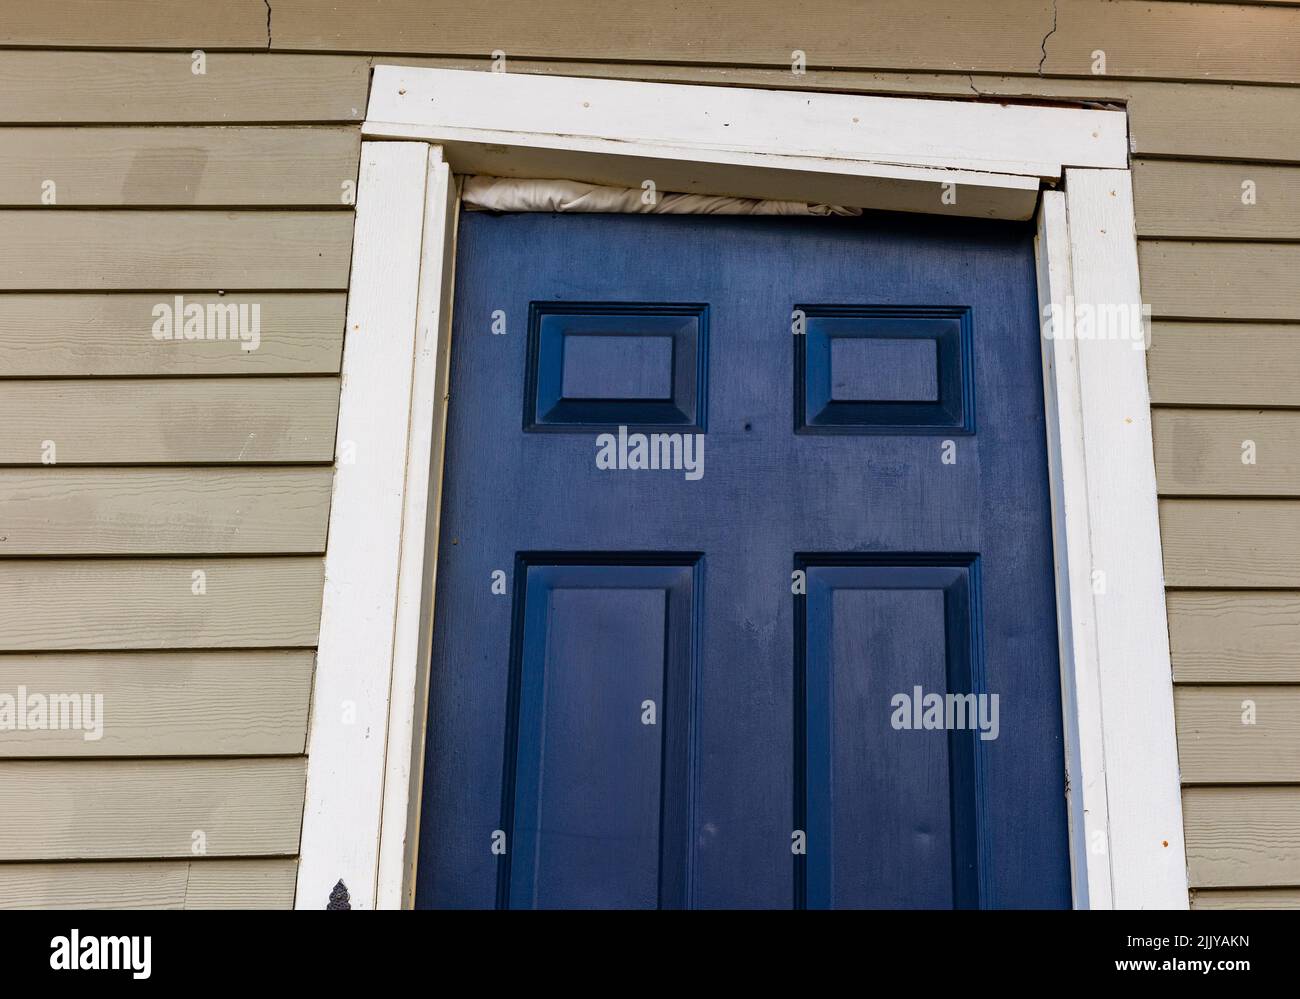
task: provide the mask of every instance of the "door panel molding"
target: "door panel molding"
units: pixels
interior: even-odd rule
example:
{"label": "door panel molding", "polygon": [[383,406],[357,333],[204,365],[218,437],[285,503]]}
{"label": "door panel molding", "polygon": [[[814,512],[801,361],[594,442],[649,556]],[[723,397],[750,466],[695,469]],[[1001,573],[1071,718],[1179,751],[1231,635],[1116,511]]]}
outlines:
{"label": "door panel molding", "polygon": [[[577,863],[586,868],[621,872],[624,882],[604,885],[623,905],[681,908],[687,904],[691,770],[694,755],[699,573],[701,554],[593,553],[589,554],[526,552],[516,557],[506,748],[503,770],[502,827],[513,847],[498,859],[497,900],[499,908],[561,907],[584,902],[564,891],[555,865]],[[605,814],[595,814],[578,795],[568,801],[564,787],[542,777],[562,769],[574,747],[555,737],[555,732],[580,732],[578,755],[634,761],[653,788],[627,786],[610,767],[588,766],[582,790],[600,795]],[[594,747],[588,740],[594,734],[611,735],[588,724],[589,705],[575,704],[583,691],[564,687],[584,680],[598,683],[611,714],[619,709],[618,693],[635,705],[649,694],[656,714],[654,724],[615,729],[621,737]],[[584,676],[552,675],[550,656],[555,647],[582,660]],[[632,628],[611,641],[611,628],[583,633],[592,618],[605,624],[622,610]],[[584,830],[603,825],[615,842],[612,850],[598,851],[599,839]],[[619,661],[618,671],[601,670],[601,662]]]}
{"label": "door panel molding", "polygon": [[[895,607],[874,608],[878,617],[892,608],[897,616],[918,620],[927,612],[943,622],[937,647],[931,649],[929,689],[946,691],[949,709],[974,710],[975,698],[987,697],[979,561],[976,554],[797,554],[794,566],[807,574],[807,596],[796,603],[796,715],[795,720],[796,826],[807,830],[810,841],[831,844],[829,848],[796,859],[796,892],[802,908],[833,908],[841,899],[846,906],[873,908],[888,906],[888,889],[900,890],[899,879],[920,879],[918,907],[980,908],[989,896],[988,847],[980,818],[987,806],[982,745],[971,716],[962,725],[918,737],[944,740],[945,751],[934,754],[928,778],[943,788],[950,812],[938,807],[929,815],[914,816],[916,799],[889,801],[887,809],[863,807],[863,788],[844,787],[832,801],[830,774],[836,769],[836,732],[856,727],[835,724],[836,703],[860,694],[852,682],[837,682],[833,604],[838,592],[861,599],[893,599]],[[859,841],[841,850],[834,822],[838,812],[857,810],[858,828],[868,826],[876,809],[908,820],[927,819],[943,832],[922,843],[939,843],[951,856],[932,857],[913,840],[917,853],[902,871],[880,871],[875,853]],[[892,882],[873,892],[846,892],[838,869],[848,864]],[[914,710],[919,720],[921,688],[906,709],[908,728]],[[895,773],[906,760],[885,758],[883,771]],[[886,796],[895,790],[896,776],[883,782]],[[880,657],[886,669],[899,650]],[[893,687],[902,688],[899,676],[893,676]]]}
{"label": "door panel molding", "polygon": [[[651,175],[660,190],[796,200],[881,209],[1036,221],[1049,469],[1053,522],[1073,898],[1076,908],[1187,908],[1188,897],[1144,345],[1131,188],[1124,112],[580,79],[376,66],[363,145],[344,360],[336,477],[326,558],[326,589],[310,738],[307,793],[296,905],[322,909],[335,882],[344,880],[354,908],[410,906],[413,901],[439,513],[457,202],[455,175],[480,172],[638,187]],[[1136,324],[1117,336],[1086,335],[1074,319],[1084,315],[1134,316]],[[346,701],[357,717],[350,726],[337,720]]]}

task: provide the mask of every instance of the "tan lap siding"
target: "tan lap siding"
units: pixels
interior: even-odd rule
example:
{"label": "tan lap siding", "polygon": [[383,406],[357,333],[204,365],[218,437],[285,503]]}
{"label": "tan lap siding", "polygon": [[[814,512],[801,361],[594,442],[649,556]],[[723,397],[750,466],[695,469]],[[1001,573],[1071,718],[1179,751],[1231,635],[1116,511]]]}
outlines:
{"label": "tan lap siding", "polygon": [[296,855],[305,781],[305,757],[271,757],[221,760],[6,760],[0,773],[0,808],[7,820],[0,828],[0,860],[109,859],[123,857],[193,858],[198,844],[208,856]]}
{"label": "tan lap siding", "polygon": [[[204,463],[241,464],[324,463],[331,460],[339,397],[338,377],[244,378],[227,376],[218,378],[78,379],[47,379],[7,382],[0,403],[0,417],[7,421],[8,432],[0,441],[0,464],[42,466],[51,447],[59,465],[116,464],[167,465]],[[186,343],[159,345],[157,351],[175,356],[183,354]],[[225,342],[226,358],[213,355],[214,362],[229,363],[237,347]],[[219,342],[194,343],[196,355]]]}
{"label": "tan lap siding", "polygon": [[[1142,159],[1134,167],[1140,247],[1143,288],[1155,318],[1149,361],[1161,527],[1168,601],[1189,874],[1193,908],[1300,908],[1300,659],[1300,571],[1300,467],[1295,444],[1300,427],[1300,299],[1294,275],[1300,262],[1300,203],[1288,189],[1300,176],[1296,167],[1242,162],[1200,163]],[[1275,155],[1295,158],[1288,144]]]}
{"label": "tan lap siding", "polygon": [[10,733],[0,745],[0,758],[169,756],[217,756],[247,754],[292,755],[302,754],[314,660],[312,649],[259,649],[242,651],[41,652],[0,656],[0,690],[96,691],[111,710],[107,716],[92,702],[80,729]]}
{"label": "tan lap siding", "polygon": [[285,909],[292,904],[297,862],[291,858],[272,859],[94,863],[0,864],[0,908],[177,909]]}
{"label": "tan lap siding", "polygon": [[323,589],[323,560],[318,556],[252,557],[0,559],[0,605],[6,609],[0,620],[0,651],[131,649],[280,648],[316,646]]}
{"label": "tan lap siding", "polygon": [[[0,691],[83,695],[62,729],[7,732],[0,739],[0,906],[291,907],[305,780],[305,745],[321,600],[359,135],[355,125],[266,124],[270,122],[356,121],[363,106],[366,72],[357,60],[212,57],[206,76],[192,76],[187,54],[0,52],[0,390],[0,487],[7,513],[0,554]],[[187,305],[236,319],[256,316],[256,339],[160,339],[154,335],[160,305],[183,313]],[[40,92],[41,81],[56,87],[58,110]]]}
{"label": "tan lap siding", "polygon": [[[217,340],[163,340],[139,335],[143,316],[153,322],[153,309],[161,303],[176,306],[172,295],[117,293],[13,293],[0,295],[0,370],[10,377],[78,378],[95,376],[335,374],[339,372],[346,297],[344,292],[228,292],[224,295],[185,293],[182,304],[209,306],[259,307],[261,342],[254,351],[231,351],[229,342]],[[326,386],[317,384],[319,399],[306,407],[317,412],[325,401],[336,411],[337,392],[322,391]],[[224,382],[226,392],[256,392],[244,379]],[[90,391],[95,383],[69,382],[68,391]],[[140,381],[130,387],[135,398],[148,386]],[[191,427],[202,427],[216,421],[191,420]],[[295,391],[288,382],[280,384],[281,391]],[[265,401],[247,408],[260,413]],[[112,401],[106,390],[100,404]],[[174,387],[194,384],[177,382]]]}
{"label": "tan lap siding", "polygon": [[[171,3],[164,19],[153,0],[122,0],[107,20],[86,0],[13,0],[0,37],[0,123],[0,210],[13,237],[0,236],[0,372],[12,379],[0,394],[0,480],[18,499],[11,553],[0,565],[0,683],[41,675],[65,685],[102,686],[121,724],[96,746],[62,732],[39,759],[33,733],[3,745],[0,798],[22,807],[34,780],[73,795],[89,774],[110,775],[135,806],[82,828],[70,797],[5,846],[0,895],[24,904],[290,905],[297,818],[256,796],[240,811],[222,803],[252,773],[272,779],[294,805],[322,584],[320,552],[337,405],[350,215],[338,199],[354,176],[370,61],[485,69],[492,49],[505,49],[511,71],[871,93],[1096,101],[1129,108],[1143,292],[1155,311],[1149,365],[1191,882],[1195,908],[1300,906],[1300,658],[1300,459],[1300,284],[1300,7],[1292,4],[1114,0],[893,0],[874,7],[868,28],[850,4],[758,17],[750,0],[662,17],[646,8],[569,0],[541,19],[531,4],[278,0],[269,18],[262,0]],[[144,335],[156,292],[262,307],[262,346],[243,352],[224,342],[156,342]],[[202,861],[176,846],[200,822],[221,827]],[[181,803],[177,820],[153,824],[159,793]],[[38,208],[42,182],[57,181],[58,207]],[[58,439],[59,467],[41,465],[43,441]],[[792,49],[807,53],[808,73],[789,73]],[[193,571],[206,573],[207,596],[190,595]],[[1094,73],[1095,51],[1105,51],[1105,75]]]}
{"label": "tan lap siding", "polygon": [[344,184],[358,159],[360,136],[356,127],[143,127],[131,128],[41,127],[0,129],[0,206],[28,207],[44,182],[57,176],[57,204],[66,207],[146,207],[187,205],[197,207],[337,208],[346,192]]}

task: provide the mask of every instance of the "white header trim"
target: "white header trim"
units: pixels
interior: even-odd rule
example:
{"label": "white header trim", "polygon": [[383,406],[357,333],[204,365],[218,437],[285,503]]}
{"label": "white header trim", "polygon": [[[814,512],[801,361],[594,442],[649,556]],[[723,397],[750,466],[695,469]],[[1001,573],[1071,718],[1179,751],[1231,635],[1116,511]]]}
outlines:
{"label": "white header trim", "polygon": [[372,136],[387,123],[431,129],[438,140],[576,147],[583,140],[610,146],[666,147],[696,154],[707,151],[1054,177],[1066,166],[1127,167],[1127,120],[1122,112],[787,91],[384,66],[375,67],[365,133]]}

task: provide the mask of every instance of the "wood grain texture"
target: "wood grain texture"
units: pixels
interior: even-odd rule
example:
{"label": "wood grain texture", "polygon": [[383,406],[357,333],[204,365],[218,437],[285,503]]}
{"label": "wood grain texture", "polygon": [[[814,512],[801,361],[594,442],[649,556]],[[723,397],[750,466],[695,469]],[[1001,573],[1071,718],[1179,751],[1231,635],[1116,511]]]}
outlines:
{"label": "wood grain texture", "polygon": [[[672,25],[661,24],[650,11],[620,10],[615,18],[597,3],[574,0],[551,7],[543,20],[522,2],[506,6],[493,36],[488,3],[457,5],[409,0],[375,7],[358,0],[321,7],[308,0],[285,0],[271,9],[257,0],[163,2],[159,0],[116,0],[113,18],[104,18],[92,0],[14,0],[0,38],[3,45],[147,48],[301,48],[367,51],[489,52],[493,44],[524,53],[624,59],[631,53],[646,58],[781,63],[789,57],[773,42],[774,26],[764,5],[739,0],[709,9],[728,21],[734,38],[717,38],[704,14],[675,17]],[[1061,0],[1053,12],[1041,2],[935,4],[941,37],[952,42],[927,49],[918,42],[926,26],[914,8],[900,2],[873,5],[816,3],[806,15],[812,23],[790,23],[784,34],[799,33],[812,52],[833,54],[834,65],[965,66],[932,49],[977,49],[1001,42],[997,52],[1031,72],[1042,57],[1044,73],[1092,72],[1089,53],[1098,47],[1108,50],[1110,74],[1219,76],[1226,78],[1284,72],[1290,64],[1287,42],[1295,43],[1295,22],[1284,15],[1288,0],[1243,0],[1261,11],[1229,14],[1217,3],[1116,4],[1113,10],[1094,0]],[[663,37],[658,48],[645,35]],[[1265,66],[1250,63],[1252,51]]]}
{"label": "wood grain texture", "polygon": [[1300,885],[1300,787],[1198,788],[1185,788],[1183,799],[1191,887],[1291,886]]}
{"label": "wood grain texture", "polygon": [[1300,105],[1300,87],[1228,87],[1211,84],[1134,83],[1125,91],[1130,113],[1130,129],[1136,154],[1251,160],[1300,161],[1300,132],[1291,126]]}
{"label": "wood grain texture", "polygon": [[0,423],[7,429],[0,437],[0,464],[41,464],[46,441],[54,441],[56,464],[146,464],[331,462],[340,386],[337,377],[273,378],[39,380],[7,382],[0,394]]}
{"label": "wood grain texture", "polygon": [[1300,407],[1300,325],[1153,322],[1148,364],[1151,397],[1153,404]]}
{"label": "wood grain texture", "polygon": [[1300,683],[1300,593],[1287,592],[1269,593],[1199,592],[1177,591],[1167,594],[1174,679],[1180,683]]}
{"label": "wood grain texture", "polygon": [[0,205],[7,207],[42,207],[46,181],[52,181],[58,207],[175,206],[282,207],[299,206],[342,209],[347,207],[345,181],[355,182],[359,152],[359,133],[354,127],[274,127],[126,128],[0,128]]}
{"label": "wood grain texture", "polygon": [[1184,784],[1279,783],[1300,783],[1300,688],[1280,686],[1176,686],[1175,703],[1181,773]]}
{"label": "wood grain texture", "polygon": [[[184,559],[0,560],[0,605],[6,609],[0,620],[0,650],[183,649],[315,646],[318,635],[324,566],[319,556],[219,559],[196,557]],[[195,594],[196,572],[202,572],[207,593]]]}
{"label": "wood grain texture", "polygon": [[262,0],[114,0],[110,11],[91,0],[8,0],[0,33],[0,45],[127,47],[132,48],[174,47],[201,48],[264,48],[268,45],[268,7]]}
{"label": "wood grain texture", "polygon": [[151,335],[155,306],[168,303],[170,297],[157,294],[0,294],[0,377],[58,377],[155,375],[290,374],[337,374],[340,365],[346,295],[342,292],[319,293],[264,293],[216,295],[183,295],[183,302],[201,305],[258,306],[260,342],[256,350],[245,350],[228,339],[159,341]]}
{"label": "wood grain texture", "polygon": [[1235,7],[1169,2],[1160,3],[1095,0],[1056,0],[1052,33],[1042,40],[1042,73],[1085,76],[1094,73],[1095,52],[1105,52],[1105,76],[1189,80],[1269,81],[1293,83],[1300,81],[1300,11],[1291,8]]}
{"label": "wood grain texture", "polygon": [[0,826],[0,860],[44,860],[191,857],[195,833],[203,833],[208,857],[292,856],[297,849],[306,767],[305,757],[218,760],[0,761],[0,810],[7,818]]}
{"label": "wood grain texture", "polygon": [[[987,1],[964,5],[956,0],[941,0],[925,10],[898,0],[884,0],[870,16],[860,5],[823,0],[775,18],[752,2],[726,0],[706,12],[684,13],[667,21],[653,9],[622,6],[615,11],[595,0],[571,0],[551,6],[544,18],[524,0],[508,0],[502,3],[422,3],[400,0],[377,7],[344,2],[324,7],[306,0],[276,4],[272,34],[272,49],[481,55],[485,61],[495,48],[523,57],[584,58],[600,61],[714,62],[789,66],[792,48],[805,49],[814,65],[936,66],[958,70],[1038,66],[1041,38],[1052,26],[1051,6],[1046,0],[1013,0],[999,8]],[[923,41],[928,30],[932,44],[927,52]],[[874,38],[864,41],[869,24]],[[966,44],[954,44],[964,33]]]}
{"label": "wood grain texture", "polygon": [[0,51],[0,124],[72,124],[135,123],[147,125],[205,123],[355,122],[364,117],[369,74],[368,59],[344,56],[282,56],[267,54],[207,53],[205,73],[196,76],[189,44],[183,52],[161,53],[34,51]]}
{"label": "wood grain texture", "polygon": [[[0,757],[180,756],[290,754],[304,753],[314,656],[310,650],[239,652],[42,653],[0,655],[0,693],[18,698],[18,688],[47,697],[59,694],[90,695],[90,702],[82,701],[81,726],[5,731],[0,738]],[[102,696],[102,707],[96,707],[95,696]]]}
{"label": "wood grain texture", "polygon": [[1295,445],[1300,436],[1300,412],[1271,410],[1199,409],[1154,409],[1152,413],[1157,477],[1161,496],[1300,496],[1300,454]]}
{"label": "wood grain texture", "polygon": [[94,211],[0,210],[0,290],[263,289],[346,289],[350,259],[352,215],[346,212]]}
{"label": "wood grain texture", "polygon": [[1272,243],[1175,242],[1146,240],[1138,243],[1144,301],[1149,302],[1155,317],[1248,320],[1255,319],[1300,320],[1300,283],[1293,278],[1300,269],[1300,243]]}
{"label": "wood grain texture", "polygon": [[551,7],[543,19],[526,0],[435,5],[415,0],[395,0],[377,8],[355,0],[323,8],[310,0],[283,0],[275,5],[271,48],[360,52],[476,54],[486,58],[495,48],[525,58],[789,65],[793,48],[805,51],[809,65],[961,72],[1000,72],[1092,75],[1094,50],[1107,52],[1107,76],[1293,82],[1299,78],[1300,18],[1286,8],[1224,8],[1199,4],[1084,0],[1015,0],[1011,2],[940,0],[923,4],[886,0],[868,5],[823,0],[775,18],[767,5],[749,0],[729,0],[696,10],[683,10],[667,21],[653,8],[620,7],[615,16],[598,0],[571,0]]}
{"label": "wood grain texture", "polygon": [[1191,906],[1192,910],[1231,910],[1246,909],[1279,910],[1300,909],[1300,889],[1258,889],[1216,890],[1202,889],[1192,891]]}
{"label": "wood grain texture", "polygon": [[1300,588],[1300,502],[1293,500],[1273,500],[1165,499],[1159,505],[1166,585],[1174,587]]}
{"label": "wood grain texture", "polygon": [[204,909],[279,910],[292,908],[297,861],[290,858],[263,859],[22,864],[14,863],[0,865],[0,909]]}
{"label": "wood grain texture", "polygon": [[0,557],[58,555],[303,554],[324,552],[333,470],[328,468],[191,468],[175,470],[51,468],[0,470],[0,495],[6,496],[5,533],[0,538]]}
{"label": "wood grain texture", "polygon": [[1300,187],[1300,168],[1246,163],[1212,163],[1138,159],[1132,163],[1135,192],[1135,206],[1139,236],[1147,237],[1272,240],[1300,240],[1300,200],[1295,193]]}

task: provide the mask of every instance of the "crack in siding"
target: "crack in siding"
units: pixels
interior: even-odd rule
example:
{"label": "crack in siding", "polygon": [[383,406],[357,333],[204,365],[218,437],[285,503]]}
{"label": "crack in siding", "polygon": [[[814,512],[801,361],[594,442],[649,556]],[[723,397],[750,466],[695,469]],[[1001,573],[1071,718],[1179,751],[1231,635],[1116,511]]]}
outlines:
{"label": "crack in siding", "polygon": [[267,26],[267,49],[270,50],[272,46],[271,25],[272,9],[269,0],[263,0],[267,10],[267,16],[266,20]]}
{"label": "crack in siding", "polygon": [[1043,68],[1047,58],[1046,45],[1049,38],[1056,32],[1057,28],[1058,10],[1057,6],[1058,0],[1053,0],[1052,7],[1052,24],[1051,28],[1044,36],[1040,44],[1041,55],[1037,70],[1039,76],[1043,76]]}

